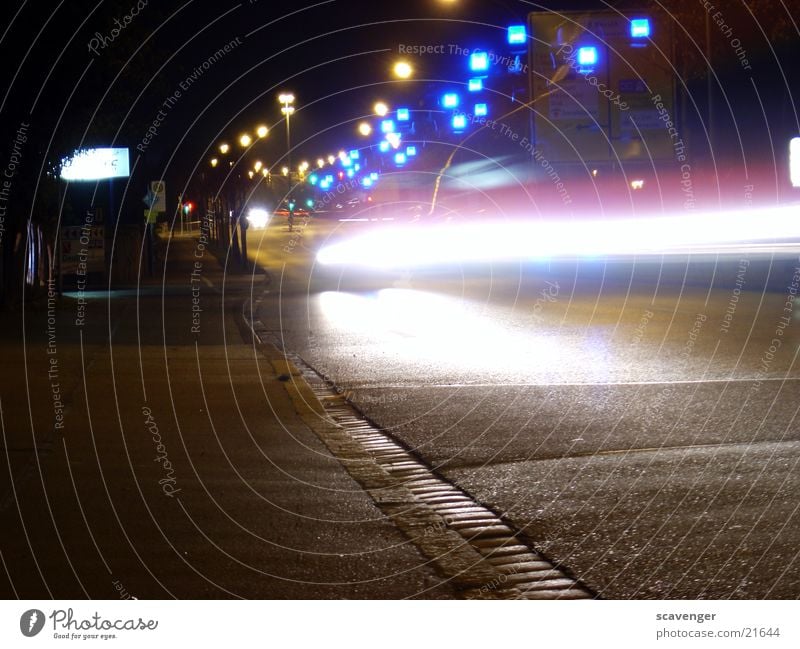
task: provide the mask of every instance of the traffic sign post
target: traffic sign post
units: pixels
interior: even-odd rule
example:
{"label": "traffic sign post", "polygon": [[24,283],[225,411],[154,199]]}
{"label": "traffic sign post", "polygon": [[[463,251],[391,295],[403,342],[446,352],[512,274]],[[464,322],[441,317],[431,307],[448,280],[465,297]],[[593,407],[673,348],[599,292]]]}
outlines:
{"label": "traffic sign post", "polygon": [[532,96],[537,101],[534,105],[534,142],[541,156],[551,162],[612,164],[667,159],[675,157],[674,143],[680,140],[675,111],[675,81],[669,59],[672,53],[672,35],[670,24],[655,11],[646,16],[625,17],[616,12],[595,11],[591,12],[565,12],[564,16],[545,12],[532,12],[528,18],[531,32],[530,67]]}

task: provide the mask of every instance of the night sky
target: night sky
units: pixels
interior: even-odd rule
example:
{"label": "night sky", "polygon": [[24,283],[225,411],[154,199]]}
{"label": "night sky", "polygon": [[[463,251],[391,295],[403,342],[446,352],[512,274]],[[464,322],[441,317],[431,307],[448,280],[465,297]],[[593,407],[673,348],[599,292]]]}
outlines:
{"label": "night sky", "polygon": [[[233,142],[239,134],[264,123],[274,130],[251,154],[277,169],[285,156],[285,134],[277,100],[278,92],[289,89],[297,96],[297,112],[292,119],[293,160],[312,159],[356,144],[355,127],[359,119],[370,114],[374,100],[407,101],[438,80],[466,80],[466,58],[448,50],[450,45],[503,50],[506,25],[523,21],[529,11],[604,8],[607,2],[515,2],[511,0],[405,0],[393,3],[356,0],[330,0],[323,2],[218,1],[147,2],[136,12],[137,0],[106,2],[13,2],[4,3],[6,29],[0,47],[5,64],[0,71],[6,91],[0,111],[8,140],[21,122],[31,122],[31,144],[42,156],[79,145],[128,146],[134,154],[155,121],[158,128],[136,163],[136,174],[174,176],[179,183],[188,182],[194,168],[203,168],[221,141]],[[408,58],[416,69],[413,81],[398,81],[390,74],[401,45],[445,45],[446,53]],[[785,71],[773,65],[759,72],[759,80],[768,86],[780,82]],[[227,44],[229,51],[203,70],[204,63]],[[767,51],[763,39],[756,34],[750,50]],[[115,20],[127,24],[114,39]],[[786,65],[792,85],[797,74]],[[776,100],[788,105],[786,92]]]}

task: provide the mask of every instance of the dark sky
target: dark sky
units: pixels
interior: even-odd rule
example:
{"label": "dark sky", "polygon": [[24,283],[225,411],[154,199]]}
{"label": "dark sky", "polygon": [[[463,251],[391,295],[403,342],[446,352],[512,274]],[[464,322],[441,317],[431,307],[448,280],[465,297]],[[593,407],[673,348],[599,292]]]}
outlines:
{"label": "dark sky", "polygon": [[[194,165],[204,165],[221,140],[232,142],[238,134],[263,122],[275,130],[252,154],[270,165],[280,165],[285,151],[284,129],[276,99],[281,90],[292,90],[297,98],[297,112],[292,120],[293,160],[310,159],[356,144],[355,125],[379,98],[395,103],[420,95],[431,80],[466,80],[466,58],[451,52],[449,45],[503,51],[506,25],[523,21],[529,11],[604,8],[604,1],[520,2],[516,0],[397,0],[393,2],[354,0],[284,2],[268,0],[199,0],[147,2],[135,16],[133,9],[145,0],[4,0],[0,74],[4,95],[0,113],[6,133],[28,120],[39,147],[64,148],[88,128],[86,144],[107,145],[127,146],[134,152],[147,136],[148,125],[159,122],[139,162],[150,173],[189,173]],[[414,81],[394,81],[389,71],[401,45],[443,45],[446,53],[410,58],[417,70]],[[234,43],[229,52],[197,75],[197,70],[223,46]],[[178,100],[165,111],[164,102],[185,85]],[[116,22],[129,23],[112,39]]]}
{"label": "dark sky", "polygon": [[[323,154],[353,133],[353,121],[368,113],[374,100],[412,96],[426,79],[464,79],[465,58],[449,52],[449,47],[503,47],[505,25],[523,21],[528,11],[543,5],[497,0],[458,0],[450,4],[441,0],[284,2],[265,0],[189,0],[185,2],[149,2],[134,16],[137,1],[5,2],[2,75],[7,94],[2,113],[13,123],[29,114],[42,131],[68,129],[82,133],[91,119],[103,134],[116,131],[104,119],[122,127],[124,143],[133,148],[147,132],[136,138],[137,128],[159,118],[164,101],[183,84],[188,87],[158,126],[159,133],[147,144],[149,163],[163,164],[174,151],[181,160],[191,160],[222,139],[228,140],[262,122],[276,129],[263,148],[264,162],[277,163],[286,144],[276,95],[287,88],[297,96],[297,112],[292,122],[293,140],[299,148],[296,157]],[[410,58],[416,69],[415,81],[397,83],[389,72],[401,45],[445,44],[447,53]],[[188,84],[187,80],[222,46],[235,42],[230,51]],[[598,2],[552,2],[545,5],[559,9],[603,5]],[[131,21],[112,39],[116,22],[125,23],[127,15]]]}

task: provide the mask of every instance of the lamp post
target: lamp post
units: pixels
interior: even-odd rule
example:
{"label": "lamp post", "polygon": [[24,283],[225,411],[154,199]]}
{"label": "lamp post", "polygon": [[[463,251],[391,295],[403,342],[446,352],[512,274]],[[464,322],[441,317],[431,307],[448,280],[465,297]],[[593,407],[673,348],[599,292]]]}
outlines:
{"label": "lamp post", "polygon": [[287,146],[287,166],[291,167],[291,148],[290,125],[290,118],[296,109],[292,105],[296,99],[292,93],[281,93],[278,98],[279,103],[282,104],[281,113],[285,116],[286,120]]}

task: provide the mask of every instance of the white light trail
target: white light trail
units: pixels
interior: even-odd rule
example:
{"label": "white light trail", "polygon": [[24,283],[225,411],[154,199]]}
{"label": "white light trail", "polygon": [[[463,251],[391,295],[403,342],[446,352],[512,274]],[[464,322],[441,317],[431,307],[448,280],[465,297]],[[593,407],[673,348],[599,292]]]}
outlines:
{"label": "white light trail", "polygon": [[700,252],[730,253],[736,243],[746,247],[758,242],[784,244],[789,240],[800,246],[800,206],[754,207],[746,210],[652,218],[606,220],[518,221],[500,220],[489,222],[436,225],[419,224],[401,228],[389,228],[368,233],[321,249],[316,256],[322,265],[346,265],[386,268],[477,262],[532,260],[582,257],[637,256]]}

